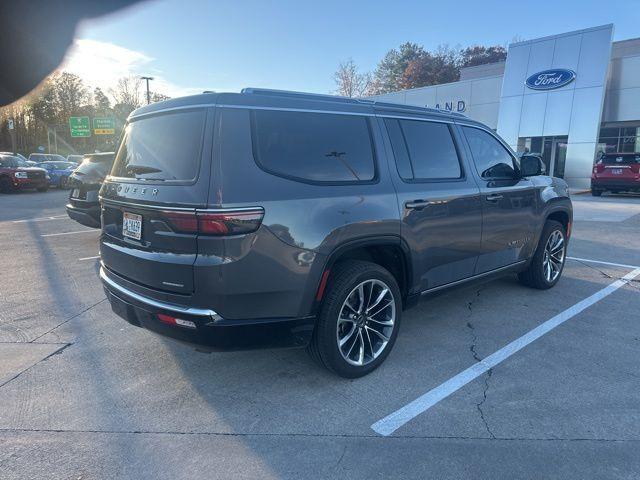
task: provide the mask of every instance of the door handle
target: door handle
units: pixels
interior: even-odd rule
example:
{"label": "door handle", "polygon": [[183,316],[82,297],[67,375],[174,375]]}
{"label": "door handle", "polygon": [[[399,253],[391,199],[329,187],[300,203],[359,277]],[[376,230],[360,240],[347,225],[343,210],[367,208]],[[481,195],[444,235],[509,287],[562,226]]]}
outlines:
{"label": "door handle", "polygon": [[486,196],[486,200],[492,202],[496,202],[504,197],[503,196],[502,194],[491,194]]}
{"label": "door handle", "polygon": [[407,209],[421,209],[429,206],[436,205],[442,205],[448,203],[448,200],[435,200],[431,201],[423,200],[416,200],[412,201],[409,201],[404,204]]}
{"label": "door handle", "polygon": [[414,201],[410,201],[405,203],[405,207],[408,209],[421,209],[426,207],[430,205],[429,201],[420,200],[416,200]]}

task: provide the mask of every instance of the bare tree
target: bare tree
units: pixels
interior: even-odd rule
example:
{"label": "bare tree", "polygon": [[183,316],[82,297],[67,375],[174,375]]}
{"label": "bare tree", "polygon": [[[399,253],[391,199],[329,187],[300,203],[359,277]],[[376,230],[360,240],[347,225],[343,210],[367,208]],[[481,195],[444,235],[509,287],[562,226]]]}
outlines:
{"label": "bare tree", "polygon": [[121,105],[130,108],[130,112],[143,105],[143,98],[141,88],[141,84],[142,82],[140,78],[133,76],[121,77],[114,88],[110,89],[110,92],[114,99],[116,105]]}
{"label": "bare tree", "polygon": [[372,78],[370,73],[360,73],[353,59],[349,59],[340,63],[337,70],[334,74],[334,80],[337,86],[335,93],[347,97],[359,97],[369,95],[372,84]]}

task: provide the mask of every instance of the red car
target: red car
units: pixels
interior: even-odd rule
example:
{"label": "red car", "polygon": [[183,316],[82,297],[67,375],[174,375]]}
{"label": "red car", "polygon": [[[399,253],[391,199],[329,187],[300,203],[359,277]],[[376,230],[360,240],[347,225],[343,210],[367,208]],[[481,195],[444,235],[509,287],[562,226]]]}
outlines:
{"label": "red car", "polygon": [[21,189],[36,189],[41,192],[46,191],[49,187],[49,177],[45,169],[36,167],[30,167],[21,159],[15,156],[2,154],[0,157],[0,191],[5,193]]}
{"label": "red car", "polygon": [[593,196],[599,196],[605,191],[609,191],[613,193],[618,193],[622,191],[636,191],[640,192],[640,153],[608,153],[602,155],[600,159],[594,166],[591,178],[591,192]]}

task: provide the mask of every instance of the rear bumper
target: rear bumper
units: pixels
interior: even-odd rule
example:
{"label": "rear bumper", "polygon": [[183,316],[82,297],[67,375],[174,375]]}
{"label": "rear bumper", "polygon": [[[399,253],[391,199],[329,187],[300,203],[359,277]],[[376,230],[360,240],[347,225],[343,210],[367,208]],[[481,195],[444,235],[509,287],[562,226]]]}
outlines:
{"label": "rear bumper", "polygon": [[640,181],[630,178],[601,178],[595,179],[591,178],[591,189],[609,190],[613,189],[618,190],[626,190],[624,191],[633,190],[640,191]]}
{"label": "rear bumper", "polygon": [[35,189],[47,187],[49,186],[49,182],[46,178],[40,179],[35,179],[29,178],[25,179],[17,178],[12,178],[13,182],[14,188],[19,189]]}
{"label": "rear bumper", "polygon": [[[114,312],[133,325],[145,328],[161,335],[194,345],[206,350],[219,351],[244,350],[248,349],[298,347],[306,346],[310,342],[315,322],[315,317],[250,319],[250,320],[225,319],[212,310],[184,307],[147,298],[120,285],[110,277],[108,272],[102,267],[100,271],[100,277],[103,283],[106,295]],[[158,313],[193,322],[196,327],[189,327],[164,323],[158,317]]]}
{"label": "rear bumper", "polygon": [[66,209],[68,216],[72,219],[83,225],[93,228],[101,228],[100,219],[100,205],[95,205],[84,208],[77,207],[71,204],[67,204]]}

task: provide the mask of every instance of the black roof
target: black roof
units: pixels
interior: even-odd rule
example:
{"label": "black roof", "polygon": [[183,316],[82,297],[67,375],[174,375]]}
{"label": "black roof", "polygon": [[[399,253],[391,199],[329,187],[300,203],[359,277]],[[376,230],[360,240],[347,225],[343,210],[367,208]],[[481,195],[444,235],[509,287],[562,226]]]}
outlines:
{"label": "black roof", "polygon": [[163,110],[175,108],[187,108],[191,106],[214,105],[231,105],[301,109],[322,111],[327,110],[355,113],[383,113],[395,115],[424,116],[464,120],[471,123],[479,123],[460,113],[425,107],[376,101],[372,99],[349,98],[340,96],[255,88],[244,88],[241,93],[224,93],[206,92],[201,94],[177,98],[151,104],[135,110],[129,117],[134,117]]}

